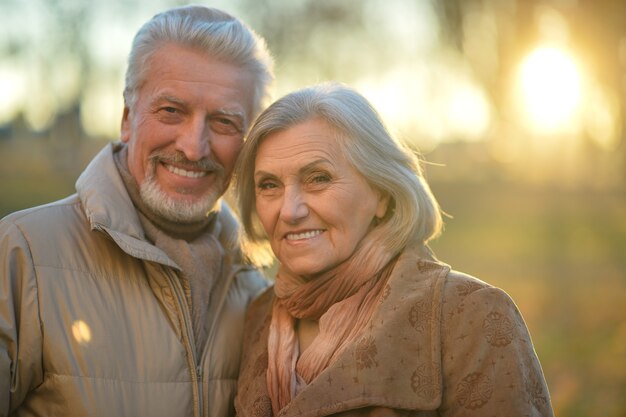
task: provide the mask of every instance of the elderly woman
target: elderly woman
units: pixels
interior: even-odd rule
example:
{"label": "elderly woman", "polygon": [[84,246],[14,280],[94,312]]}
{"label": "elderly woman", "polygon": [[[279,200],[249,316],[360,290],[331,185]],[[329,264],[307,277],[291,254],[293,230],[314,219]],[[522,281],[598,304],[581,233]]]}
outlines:
{"label": "elderly woman", "polygon": [[553,416],[548,390],[528,330],[515,304],[505,292],[473,277],[456,271],[434,258],[426,243],[440,232],[442,223],[439,207],[423,177],[417,157],[391,136],[370,104],[354,90],[338,84],[323,84],[291,93],[274,103],[256,120],[240,153],[236,179],[242,220],[252,253],[267,241],[279,262],[275,285],[254,302],[248,312],[236,408],[240,417],[353,415],[364,416]]}

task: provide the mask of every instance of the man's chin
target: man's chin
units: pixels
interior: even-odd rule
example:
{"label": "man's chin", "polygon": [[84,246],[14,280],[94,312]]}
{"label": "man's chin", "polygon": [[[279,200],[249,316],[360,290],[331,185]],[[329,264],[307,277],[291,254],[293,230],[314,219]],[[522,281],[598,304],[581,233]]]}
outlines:
{"label": "man's chin", "polygon": [[170,194],[165,192],[153,183],[142,185],[140,190],[141,198],[150,210],[159,216],[171,221],[183,223],[193,223],[201,221],[206,218],[208,213],[212,211],[220,197],[221,193],[211,190],[207,193],[201,196],[194,196],[190,194]]}

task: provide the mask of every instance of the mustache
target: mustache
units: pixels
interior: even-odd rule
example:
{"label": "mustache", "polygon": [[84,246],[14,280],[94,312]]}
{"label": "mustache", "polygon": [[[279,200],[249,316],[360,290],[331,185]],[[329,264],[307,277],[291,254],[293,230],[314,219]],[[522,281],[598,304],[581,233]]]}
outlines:
{"label": "mustache", "polygon": [[186,158],[182,152],[177,152],[155,151],[149,155],[149,161],[153,164],[161,162],[171,164],[181,164],[191,169],[196,169],[210,171],[220,175],[224,175],[224,167],[216,161],[210,158],[203,158],[197,161],[192,161]]}

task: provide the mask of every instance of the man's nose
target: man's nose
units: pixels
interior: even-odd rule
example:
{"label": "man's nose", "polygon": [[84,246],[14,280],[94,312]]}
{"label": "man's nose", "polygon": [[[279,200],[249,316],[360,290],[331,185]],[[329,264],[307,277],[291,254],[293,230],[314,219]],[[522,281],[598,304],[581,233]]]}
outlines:
{"label": "man's nose", "polygon": [[177,149],[183,153],[188,160],[193,161],[197,161],[209,156],[211,152],[211,132],[208,123],[203,119],[201,120],[196,120],[189,123],[184,132],[182,132],[176,143]]}

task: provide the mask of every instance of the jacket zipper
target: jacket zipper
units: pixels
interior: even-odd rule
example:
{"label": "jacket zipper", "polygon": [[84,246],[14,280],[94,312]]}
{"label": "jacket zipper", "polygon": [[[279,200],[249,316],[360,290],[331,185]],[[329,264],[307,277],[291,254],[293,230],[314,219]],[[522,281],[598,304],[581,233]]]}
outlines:
{"label": "jacket zipper", "polygon": [[202,370],[198,363],[194,340],[193,329],[189,312],[184,294],[177,277],[170,271],[163,267],[166,271],[166,275],[176,295],[177,307],[184,321],[183,338],[185,347],[190,354],[188,364],[194,388],[193,392],[194,408],[194,416],[203,416],[202,401],[202,383]]}
{"label": "jacket zipper", "polygon": [[204,407],[204,403],[203,398],[204,394],[203,389],[203,376],[202,365],[197,365],[195,369],[196,373],[196,379],[197,377],[196,385],[198,393],[198,412],[201,417],[205,415],[203,407]]}
{"label": "jacket zipper", "polygon": [[[231,270],[226,277],[223,288],[222,286],[220,297],[218,301],[218,306],[215,312],[204,349],[203,354],[200,360],[200,365],[198,371],[201,375],[206,366],[207,358],[211,356],[213,345],[213,340],[216,330],[217,324],[221,315],[222,310],[230,288],[235,277],[243,268],[239,265],[235,267],[231,266]],[[204,395],[204,391],[200,391],[201,396]],[[205,409],[201,409],[201,412],[204,413]]]}
{"label": "jacket zipper", "polygon": [[[195,342],[193,332],[193,328],[189,311],[184,294],[177,276],[167,267],[161,264],[161,267],[164,271],[168,281],[176,296],[176,306],[178,310],[178,314],[183,317],[184,327],[182,330],[184,346],[189,353],[188,360],[188,367],[194,388],[192,393],[194,404],[194,416],[201,417],[204,415],[203,410],[202,398],[203,392],[203,379],[202,365],[197,365],[198,360],[195,348]],[[117,242],[117,240],[111,235],[106,227],[98,223],[94,223],[92,227]]]}

